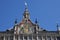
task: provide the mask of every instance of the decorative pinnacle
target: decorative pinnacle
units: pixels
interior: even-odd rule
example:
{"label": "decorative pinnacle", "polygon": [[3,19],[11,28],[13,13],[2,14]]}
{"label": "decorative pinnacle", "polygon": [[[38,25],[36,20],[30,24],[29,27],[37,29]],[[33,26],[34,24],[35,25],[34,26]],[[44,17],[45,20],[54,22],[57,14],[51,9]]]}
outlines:
{"label": "decorative pinnacle", "polygon": [[27,6],[27,3],[25,1],[25,6]]}
{"label": "decorative pinnacle", "polygon": [[24,1],[26,9],[27,7],[27,2],[25,1]]}

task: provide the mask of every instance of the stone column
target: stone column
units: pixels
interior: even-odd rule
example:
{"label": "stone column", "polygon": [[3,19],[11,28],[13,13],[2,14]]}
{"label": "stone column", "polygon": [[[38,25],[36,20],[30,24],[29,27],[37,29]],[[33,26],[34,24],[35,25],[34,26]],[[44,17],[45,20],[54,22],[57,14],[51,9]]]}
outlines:
{"label": "stone column", "polygon": [[38,38],[38,34],[37,36],[37,40],[40,40]]}
{"label": "stone column", "polygon": [[52,36],[51,39],[52,40]]}
{"label": "stone column", "polygon": [[15,36],[14,34],[13,40],[15,40]]}
{"label": "stone column", "polygon": [[57,40],[57,36],[56,39]]}
{"label": "stone column", "polygon": [[47,40],[47,36],[42,36],[41,39],[43,40]]}
{"label": "stone column", "polygon": [[53,40],[53,37],[51,37],[51,40]]}
{"label": "stone column", "polygon": [[10,36],[8,36],[8,40],[10,40]]}
{"label": "stone column", "polygon": [[43,37],[42,35],[42,40],[44,40]]}
{"label": "stone column", "polygon": [[27,40],[29,40],[29,36],[27,36]]}
{"label": "stone column", "polygon": [[3,40],[5,40],[6,39],[4,35]]}
{"label": "stone column", "polygon": [[24,34],[23,36],[23,40],[24,40]]}
{"label": "stone column", "polygon": [[45,39],[46,40],[47,40],[47,35]]}
{"label": "stone column", "polygon": [[32,40],[33,40],[33,34],[32,36]]}
{"label": "stone column", "polygon": [[57,40],[57,37],[51,37],[51,40]]}
{"label": "stone column", "polygon": [[20,40],[20,35],[18,35],[18,40]]}

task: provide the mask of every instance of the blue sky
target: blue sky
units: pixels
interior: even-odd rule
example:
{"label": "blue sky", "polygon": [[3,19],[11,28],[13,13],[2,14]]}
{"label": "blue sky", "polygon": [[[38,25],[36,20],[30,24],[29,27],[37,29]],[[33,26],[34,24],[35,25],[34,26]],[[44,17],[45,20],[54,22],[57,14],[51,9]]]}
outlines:
{"label": "blue sky", "polygon": [[[55,31],[57,30],[56,26],[58,22],[59,26],[60,26],[60,0],[26,0],[27,4],[28,4],[28,8],[30,13],[30,17],[33,23],[34,23],[36,17],[38,19],[38,23],[40,27],[44,29],[52,31],[50,30]],[[0,0],[0,31],[4,31],[4,30],[12,28],[14,26],[14,22],[17,17],[18,23],[21,22],[21,21],[23,17],[23,13],[25,8],[24,1],[25,0]]]}

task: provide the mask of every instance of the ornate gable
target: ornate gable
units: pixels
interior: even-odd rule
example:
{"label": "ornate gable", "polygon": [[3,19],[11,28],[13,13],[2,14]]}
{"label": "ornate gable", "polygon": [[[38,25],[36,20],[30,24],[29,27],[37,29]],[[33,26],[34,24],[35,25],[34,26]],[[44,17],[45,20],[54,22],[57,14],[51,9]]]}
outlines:
{"label": "ornate gable", "polygon": [[38,27],[36,27],[36,24],[32,23],[29,16],[30,16],[27,6],[26,6],[23,16],[23,18],[21,22],[15,26],[15,32],[13,33],[18,34],[25,34],[23,33],[27,34],[34,33]]}

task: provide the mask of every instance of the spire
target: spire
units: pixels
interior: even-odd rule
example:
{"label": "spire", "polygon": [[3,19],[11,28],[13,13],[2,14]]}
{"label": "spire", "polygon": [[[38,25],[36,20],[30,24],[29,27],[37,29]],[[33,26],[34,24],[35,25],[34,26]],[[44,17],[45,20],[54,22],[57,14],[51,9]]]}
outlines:
{"label": "spire", "polygon": [[27,5],[27,2],[25,2],[25,8],[24,15],[23,13],[24,18],[29,19],[29,13]]}
{"label": "spire", "polygon": [[27,2],[25,2],[25,12],[29,13],[28,10]]}

